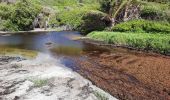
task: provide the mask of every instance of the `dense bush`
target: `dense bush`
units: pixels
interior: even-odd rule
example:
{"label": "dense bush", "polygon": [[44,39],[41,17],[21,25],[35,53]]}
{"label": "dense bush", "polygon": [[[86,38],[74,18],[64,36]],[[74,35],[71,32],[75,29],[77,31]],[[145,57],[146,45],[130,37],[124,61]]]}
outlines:
{"label": "dense bush", "polygon": [[84,34],[86,34],[92,31],[97,30],[103,30],[106,26],[104,22],[103,20],[102,22],[102,18],[106,15],[104,13],[97,11],[91,11],[88,9],[75,9],[77,10],[73,10],[65,12],[64,12],[58,15],[59,20],[60,18],[60,23],[58,24],[63,25],[67,25],[71,26],[74,30],[78,30]]}
{"label": "dense bush", "polygon": [[132,33],[116,32],[93,32],[89,34],[88,33],[88,37],[90,37],[90,38],[99,40],[104,41],[108,43],[110,43],[121,46],[125,46],[132,47],[138,49],[149,50],[157,52],[164,54],[170,55],[170,35],[168,34],[169,35],[161,34],[155,34],[139,33]]}
{"label": "dense bush", "polygon": [[164,21],[168,21],[170,24],[170,11],[169,13],[170,9],[170,5],[168,4],[163,4],[152,2],[142,2],[141,5],[142,3],[141,10],[141,18],[149,20],[152,20],[161,21],[159,20]]}
{"label": "dense bush", "polygon": [[169,23],[161,22],[157,22],[145,20],[131,20],[133,21],[124,22],[117,25],[112,28],[112,31],[125,32],[141,32],[156,33],[163,33],[170,34],[170,25]]}
{"label": "dense bush", "polygon": [[143,0],[146,1],[151,2],[164,3],[170,3],[170,0]]}
{"label": "dense bush", "polygon": [[89,12],[82,17],[83,22],[82,22],[79,30],[84,34],[86,34],[93,31],[99,31],[103,30],[107,27],[105,23],[102,19],[105,15],[106,16],[105,14],[99,11],[91,11]]}
{"label": "dense bush", "polygon": [[92,4],[96,3],[94,4],[98,3],[98,0],[32,0],[32,1],[43,5],[52,6],[64,6],[62,7],[67,6],[72,6],[80,4],[78,3],[88,4]]}
{"label": "dense bush", "polygon": [[104,13],[109,13],[109,11],[112,6],[111,3],[114,1],[108,0],[100,0],[100,7],[101,11],[106,12]]}
{"label": "dense bush", "polygon": [[9,5],[5,4],[0,4],[0,14],[1,22],[3,22],[2,27],[1,25],[1,30],[8,31],[15,31],[26,30],[30,30],[32,25],[32,23],[34,19],[40,11],[41,9],[41,7],[36,5],[37,4],[32,4],[31,1],[27,0],[21,0],[17,2],[17,3]]}
{"label": "dense bush", "polygon": [[76,29],[81,25],[82,21],[83,14],[84,16],[87,11],[85,8],[84,10],[82,9],[78,10],[80,9],[74,9],[76,10],[66,11],[58,14],[57,19],[61,20],[60,21],[59,24],[62,25],[68,25],[72,27],[74,29]]}

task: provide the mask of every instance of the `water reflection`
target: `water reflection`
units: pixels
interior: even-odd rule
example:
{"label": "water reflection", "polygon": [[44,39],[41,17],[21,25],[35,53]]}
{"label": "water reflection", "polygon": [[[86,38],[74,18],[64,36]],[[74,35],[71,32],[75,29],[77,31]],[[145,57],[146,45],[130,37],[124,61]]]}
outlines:
{"label": "water reflection", "polygon": [[30,34],[17,34],[9,36],[0,36],[0,48],[1,52],[0,53],[6,54],[8,53],[12,54],[12,53],[20,55],[22,50],[30,50],[36,52],[41,52],[51,54],[49,53],[53,54],[54,53],[58,55],[66,55],[71,56],[76,55],[76,56],[81,53],[82,47],[82,43],[75,41],[71,40],[76,37],[80,37],[79,33],[77,32],[51,32],[49,33],[45,33],[47,34],[41,33],[35,34],[28,33]]}
{"label": "water reflection", "polygon": [[60,56],[62,55],[65,56],[79,56],[81,54],[82,50],[81,48],[69,46],[57,46],[59,47],[55,47],[51,49],[50,48],[51,52],[54,52],[52,53]]}
{"label": "water reflection", "polygon": [[2,46],[1,44],[0,49],[0,55],[7,56],[17,56],[29,58],[34,58],[39,54],[35,51],[22,49],[20,49],[10,46]]}
{"label": "water reflection", "polygon": [[96,53],[109,52],[109,50],[101,47],[90,44],[84,43],[79,41],[75,41],[73,40],[82,36],[77,32],[50,32],[48,33],[33,33],[17,34],[9,36],[0,36],[0,54],[12,54],[25,56],[29,56],[33,57],[37,55],[36,54],[35,52],[40,52],[46,54],[47,54],[53,57],[57,57],[57,59],[61,58],[65,56],[70,57],[81,57],[81,54],[86,52],[88,53],[90,52],[96,54]]}

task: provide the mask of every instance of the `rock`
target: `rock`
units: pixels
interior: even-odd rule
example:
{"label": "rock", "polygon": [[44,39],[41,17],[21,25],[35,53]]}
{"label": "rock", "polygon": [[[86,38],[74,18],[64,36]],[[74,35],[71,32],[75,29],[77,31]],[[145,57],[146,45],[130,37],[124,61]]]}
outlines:
{"label": "rock", "polygon": [[44,44],[48,45],[51,45],[53,43],[49,42]]}
{"label": "rock", "polygon": [[0,65],[3,65],[9,63],[13,61],[17,61],[17,62],[21,61],[26,60],[25,58],[17,57],[11,57],[7,56],[4,56],[0,57]]}
{"label": "rock", "polygon": [[[56,60],[53,61],[53,59],[48,57],[45,54],[45,57],[40,56],[41,60],[39,59],[21,61],[19,60],[23,60],[21,58],[9,57],[0,57],[0,62],[3,63],[5,62],[6,65],[0,65],[0,85],[1,83],[0,90],[0,100],[98,100],[95,96],[92,91],[96,88],[91,88],[92,84],[88,81],[86,80],[82,77],[61,65],[61,64],[56,65]],[[19,68],[12,64],[20,65],[21,63],[23,67],[19,67]],[[46,82],[47,79],[49,81],[44,85],[40,85],[45,83],[42,82]],[[41,87],[35,87],[34,84],[37,84]],[[13,61],[13,63],[9,62]],[[44,58],[47,57],[47,59]],[[30,80],[35,80],[33,81]]]}

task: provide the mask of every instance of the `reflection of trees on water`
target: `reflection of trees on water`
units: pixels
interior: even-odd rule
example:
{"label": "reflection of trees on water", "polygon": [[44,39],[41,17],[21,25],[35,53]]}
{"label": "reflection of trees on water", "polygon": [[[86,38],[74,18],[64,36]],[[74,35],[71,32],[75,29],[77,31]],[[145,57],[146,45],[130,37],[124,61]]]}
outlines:
{"label": "reflection of trees on water", "polygon": [[71,56],[79,56],[81,53],[82,49],[77,47],[69,46],[59,46],[55,48],[50,49],[52,50],[50,51],[54,54],[58,55]]}
{"label": "reflection of trees on water", "polygon": [[0,55],[5,56],[12,56],[10,55],[15,56],[20,56],[28,58],[35,58],[38,54],[38,52],[30,50],[19,49],[13,46],[12,48],[10,45],[2,46],[1,44],[0,49]]}
{"label": "reflection of trees on water", "polygon": [[81,56],[82,53],[88,53],[99,54],[104,52],[108,52],[109,54],[110,50],[109,49],[101,47],[95,45],[89,44],[84,43],[83,45],[82,43],[83,47],[79,48],[81,47],[67,46],[58,46],[54,48],[51,49],[51,51],[53,54],[67,56]]}
{"label": "reflection of trees on water", "polygon": [[94,45],[90,43],[84,43],[83,46],[83,52],[88,53],[96,53],[94,54],[98,53],[99,54],[104,52],[108,52],[109,54],[110,50],[107,48],[105,48],[100,46]]}

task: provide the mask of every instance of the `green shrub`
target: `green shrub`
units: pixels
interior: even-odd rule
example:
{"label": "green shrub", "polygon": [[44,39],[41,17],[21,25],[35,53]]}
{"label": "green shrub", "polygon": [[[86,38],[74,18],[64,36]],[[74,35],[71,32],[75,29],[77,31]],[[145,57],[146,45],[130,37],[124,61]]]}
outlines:
{"label": "green shrub", "polygon": [[[104,13],[109,13],[109,11],[111,7],[111,1],[109,0],[101,0],[100,3],[100,7],[101,11],[106,12]],[[112,2],[113,2],[113,1],[112,0]]]}
{"label": "green shrub", "polygon": [[106,16],[105,15],[105,14],[99,11],[95,11],[91,10],[93,8],[89,8],[83,7],[84,8],[69,10],[71,11],[66,11],[58,14],[57,19],[59,19],[60,20],[59,25],[66,25],[70,26],[75,30],[77,30],[83,33],[83,34],[88,33],[95,30],[103,30],[106,26],[104,22],[103,20],[102,22],[102,17]]}
{"label": "green shrub", "polygon": [[85,9],[79,9],[81,10],[77,9],[73,9],[75,10],[67,11],[63,12],[58,14],[57,18],[61,20],[60,23],[60,25],[68,25],[72,27],[73,29],[77,29],[77,27],[79,27],[82,21],[82,19],[83,15],[88,11]]}
{"label": "green shrub", "polygon": [[170,7],[168,4],[163,4],[152,2],[142,2],[141,5],[142,3],[141,10],[141,18],[151,20],[164,21],[168,21],[170,24],[170,19],[169,21],[170,15],[169,13]]}
{"label": "green shrub", "polygon": [[111,43],[116,45],[125,46],[131,47],[139,49],[149,50],[157,52],[164,54],[170,55],[170,35],[168,34],[155,34],[139,33],[130,33],[126,34],[128,33],[114,32],[93,32],[89,34],[88,33],[88,37],[90,37],[90,38],[99,40],[104,41],[108,43]]}
{"label": "green shrub", "polygon": [[117,25],[112,28],[113,31],[122,32],[141,32],[156,33],[161,33],[170,34],[170,24],[162,22],[158,22],[145,20],[131,20],[133,21],[124,22]]}
{"label": "green shrub", "polygon": [[168,0],[143,0],[146,1],[151,2],[164,3],[170,3],[170,1]]}
{"label": "green shrub", "polygon": [[95,4],[93,3],[97,4],[98,2],[98,0],[82,0],[82,2],[79,1],[81,0],[47,0],[49,1],[45,0],[31,0],[33,1],[40,4],[48,6],[65,6],[76,5],[80,3],[87,4],[91,4],[89,3]]}
{"label": "green shrub", "polygon": [[15,8],[11,5],[7,5],[6,3],[0,3],[0,14],[1,20],[5,20],[5,19],[9,18],[12,12],[12,10]]}
{"label": "green shrub", "polygon": [[1,30],[9,31],[13,31],[30,30],[31,28],[31,26],[34,19],[40,11],[41,9],[41,7],[35,4],[31,3],[31,1],[29,0],[21,0],[19,1],[14,4],[9,5],[5,4],[0,4],[0,15],[1,21],[2,19],[4,23],[3,24],[3,30],[1,27]]}
{"label": "green shrub", "polygon": [[106,16],[105,14],[99,11],[91,11],[89,12],[82,17],[83,22],[82,22],[79,30],[84,34],[86,34],[93,31],[100,31],[105,29],[106,28],[106,24],[105,23],[102,19],[105,15]]}

